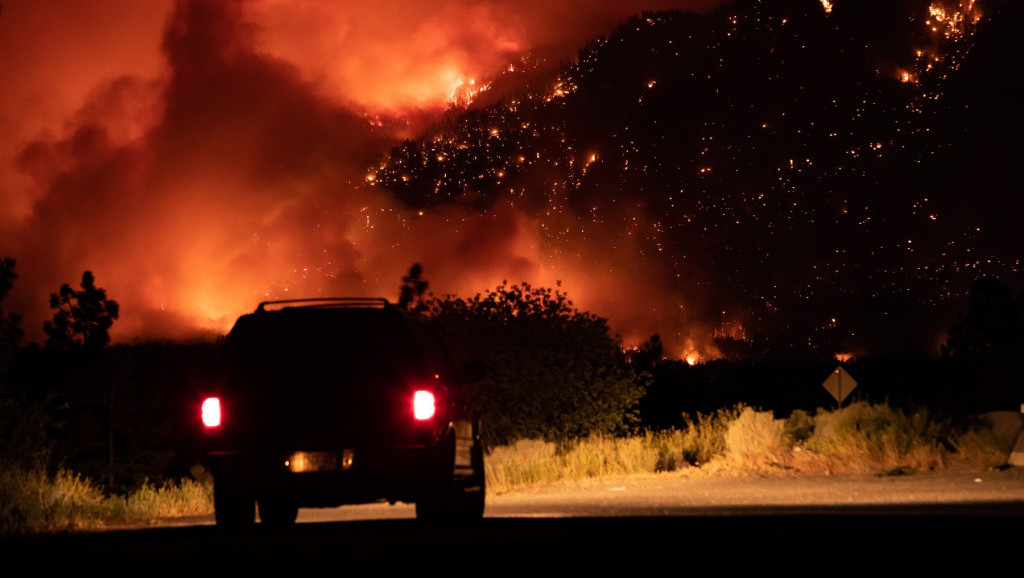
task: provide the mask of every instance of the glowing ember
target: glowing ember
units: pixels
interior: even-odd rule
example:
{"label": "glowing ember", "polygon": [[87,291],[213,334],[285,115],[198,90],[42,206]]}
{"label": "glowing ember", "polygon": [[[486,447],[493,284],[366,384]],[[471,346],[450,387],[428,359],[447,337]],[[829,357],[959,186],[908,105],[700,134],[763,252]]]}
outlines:
{"label": "glowing ember", "polygon": [[968,26],[972,28],[981,19],[981,13],[975,6],[975,0],[961,0],[957,2],[946,1],[933,3],[929,7],[929,19],[925,23],[933,32],[940,33],[948,39],[959,40],[969,31]]}

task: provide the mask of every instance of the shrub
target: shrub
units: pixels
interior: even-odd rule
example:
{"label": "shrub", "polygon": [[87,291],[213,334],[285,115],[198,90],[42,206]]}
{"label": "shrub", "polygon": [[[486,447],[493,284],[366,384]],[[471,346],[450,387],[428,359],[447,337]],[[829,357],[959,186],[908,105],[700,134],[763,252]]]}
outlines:
{"label": "shrub", "polygon": [[814,419],[807,411],[797,409],[793,411],[789,417],[785,420],[784,439],[789,447],[799,446],[805,442],[813,434],[814,428]]}
{"label": "shrub", "polygon": [[773,413],[767,412],[758,412],[746,406],[736,418],[727,424],[724,436],[726,455],[730,465],[746,470],[760,471],[780,467],[787,467],[789,450],[784,441],[785,421],[774,419]]}
{"label": "shrub", "polygon": [[639,374],[627,364],[619,341],[611,336],[605,319],[576,309],[564,293],[547,288],[534,288],[527,284],[511,285],[506,284],[467,300],[450,296],[430,301],[429,312],[457,360],[463,363],[473,360],[481,362],[487,367],[487,375],[474,389],[471,395],[482,408],[485,447],[512,443],[518,439],[535,438],[558,442],[585,437],[591,433],[622,433],[635,421],[633,410],[643,392],[645,383]]}
{"label": "shrub", "polygon": [[1020,419],[1018,415],[1003,412],[1002,419],[996,420],[992,414],[968,420],[958,424],[948,438],[948,443],[956,452],[956,458],[961,462],[971,467],[992,468],[1006,465],[1009,454],[1013,449],[1020,431]]}
{"label": "shrub", "polygon": [[715,414],[696,414],[696,419],[684,418],[686,425],[683,433],[681,453],[684,461],[695,466],[705,464],[718,457],[725,456],[726,446],[725,436],[730,423],[736,419],[746,407],[739,405],[733,408],[720,409]]}
{"label": "shrub", "polygon": [[902,467],[931,469],[942,464],[943,456],[940,446],[940,437],[947,426],[925,410],[919,410],[910,415],[884,405],[872,405],[862,402],[857,402],[833,412],[816,414],[813,434],[807,439],[806,448],[811,451],[831,457],[832,471],[853,472],[867,472]]}

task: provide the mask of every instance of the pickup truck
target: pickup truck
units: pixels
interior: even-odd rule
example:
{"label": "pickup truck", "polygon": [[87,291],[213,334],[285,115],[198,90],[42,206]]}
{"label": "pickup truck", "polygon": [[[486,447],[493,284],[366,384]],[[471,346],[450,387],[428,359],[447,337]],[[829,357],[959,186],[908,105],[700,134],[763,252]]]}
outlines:
{"label": "pickup truck", "polygon": [[223,342],[221,368],[199,405],[204,429],[203,463],[213,474],[216,525],[234,527],[253,525],[258,517],[263,525],[286,526],[295,522],[299,507],[327,507],[381,501],[414,503],[417,518],[438,521],[470,521],[482,517],[486,497],[479,413],[463,393],[465,384],[482,378],[482,369],[472,364],[456,371],[444,345],[424,317],[400,310],[384,299],[336,298],[263,302],[252,313],[241,316]]}

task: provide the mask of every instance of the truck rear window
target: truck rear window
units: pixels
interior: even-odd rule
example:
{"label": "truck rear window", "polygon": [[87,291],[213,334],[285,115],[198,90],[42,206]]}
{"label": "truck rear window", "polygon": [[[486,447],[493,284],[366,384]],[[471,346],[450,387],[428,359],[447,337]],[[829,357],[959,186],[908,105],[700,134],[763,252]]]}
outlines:
{"label": "truck rear window", "polygon": [[329,386],[332,391],[400,386],[425,373],[425,362],[402,316],[382,315],[380,311],[343,311],[344,315],[334,315],[321,311],[295,311],[249,315],[240,319],[225,341],[225,367],[229,378],[225,385],[241,386],[250,391],[254,388],[283,389],[292,395],[311,394]]}

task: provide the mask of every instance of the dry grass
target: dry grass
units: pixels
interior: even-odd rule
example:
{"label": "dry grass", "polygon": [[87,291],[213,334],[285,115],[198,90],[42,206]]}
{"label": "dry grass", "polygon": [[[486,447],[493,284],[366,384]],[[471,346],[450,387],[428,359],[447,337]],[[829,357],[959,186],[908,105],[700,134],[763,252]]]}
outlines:
{"label": "dry grass", "polygon": [[61,470],[51,477],[40,470],[27,472],[12,468],[0,470],[0,535],[27,534],[78,529],[110,524],[131,523],[143,523],[162,518],[213,513],[211,487],[196,480],[186,479],[157,486],[148,483],[126,496],[105,495],[98,485],[70,471]]}
{"label": "dry grass", "polygon": [[520,440],[512,445],[494,448],[485,461],[488,490],[499,492],[515,487],[560,481],[651,472],[655,471],[661,458],[658,447],[653,446],[645,437],[615,438],[596,434],[583,441],[559,445],[538,440]]}
{"label": "dry grass", "polygon": [[948,453],[939,442],[950,430],[950,425],[942,420],[935,419],[925,410],[908,415],[901,411],[882,405],[871,405],[864,403],[855,403],[834,412],[820,412],[815,417],[814,430],[803,448],[805,450],[794,463],[795,470],[813,473],[872,473],[881,471],[937,469],[943,466]]}
{"label": "dry grass", "polygon": [[105,517],[101,509],[103,494],[93,484],[70,472],[61,469],[52,479],[42,471],[24,471],[11,467],[0,472],[0,535],[60,530],[92,525]]}
{"label": "dry grass", "polygon": [[486,461],[489,488],[498,492],[519,486],[595,477],[687,469],[694,473],[712,473],[720,475],[779,474],[879,474],[960,466],[982,469],[1004,465],[1017,432],[998,432],[983,420],[960,426],[922,410],[909,414],[887,406],[856,403],[835,411],[795,412],[783,421],[772,414],[741,406],[706,415],[698,415],[686,428],[618,439],[596,436],[560,445],[534,440],[522,440],[510,446],[494,448]]}
{"label": "dry grass", "polygon": [[978,421],[949,441],[956,451],[956,459],[969,467],[985,469],[1002,466],[1015,445],[1019,431],[1020,415],[1002,411],[1003,415],[989,415],[980,417]]}
{"label": "dry grass", "polygon": [[112,515],[107,521],[139,523],[158,519],[208,514],[213,512],[211,489],[194,480],[184,479],[179,481],[171,481],[159,486],[147,484],[126,496],[116,496],[108,499],[113,510]]}
{"label": "dry grass", "polygon": [[775,419],[771,413],[758,412],[750,408],[744,408],[736,418],[729,423],[724,435],[725,447],[724,458],[728,464],[735,468],[758,472],[790,467],[792,453],[784,440],[785,424],[783,420]]}

